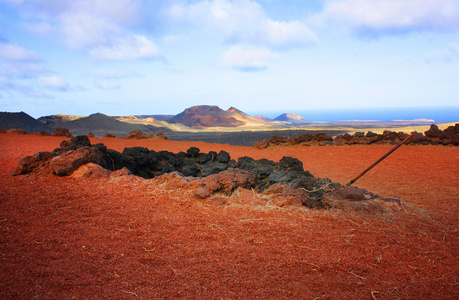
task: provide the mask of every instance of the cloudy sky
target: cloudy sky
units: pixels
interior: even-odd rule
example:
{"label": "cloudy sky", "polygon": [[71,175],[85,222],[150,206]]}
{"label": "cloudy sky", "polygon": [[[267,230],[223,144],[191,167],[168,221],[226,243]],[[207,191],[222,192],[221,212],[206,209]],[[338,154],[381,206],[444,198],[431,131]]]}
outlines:
{"label": "cloudy sky", "polygon": [[350,108],[459,106],[459,0],[187,0],[0,0],[0,111],[24,111],[35,117],[57,113],[83,115],[99,112],[111,115],[152,114],[176,114],[193,105],[217,105],[224,109],[234,106],[244,111],[286,111],[331,108]]}

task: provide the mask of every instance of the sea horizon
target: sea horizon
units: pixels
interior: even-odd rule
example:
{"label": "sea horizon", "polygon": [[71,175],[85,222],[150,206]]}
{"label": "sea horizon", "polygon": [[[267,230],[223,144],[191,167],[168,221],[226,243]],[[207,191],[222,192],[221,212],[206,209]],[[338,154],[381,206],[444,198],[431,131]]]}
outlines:
{"label": "sea horizon", "polygon": [[330,109],[291,110],[279,111],[281,110],[249,111],[247,113],[252,116],[259,115],[273,119],[285,113],[293,113],[301,116],[310,121],[317,122],[357,120],[372,120],[383,121],[404,120],[427,119],[431,119],[438,123],[459,122],[459,106],[450,106],[446,107],[414,107],[392,108],[344,108],[338,109],[334,108]]}

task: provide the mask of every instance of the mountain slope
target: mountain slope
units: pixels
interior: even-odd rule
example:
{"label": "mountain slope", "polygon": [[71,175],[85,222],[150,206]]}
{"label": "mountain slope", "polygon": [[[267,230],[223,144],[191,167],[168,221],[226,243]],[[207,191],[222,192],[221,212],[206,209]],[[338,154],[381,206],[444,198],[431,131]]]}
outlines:
{"label": "mountain slope", "polygon": [[119,136],[123,136],[134,130],[141,130],[142,132],[150,134],[153,133],[155,134],[161,131],[167,131],[167,129],[161,127],[161,128],[149,125],[137,124],[132,124],[125,122],[119,121],[109,116],[100,113],[96,113],[89,116],[78,119],[73,121],[69,121],[65,123],[65,127],[69,129],[71,133],[75,135],[80,134],[87,134],[90,132],[97,136],[102,136],[106,133],[110,133]]}
{"label": "mountain slope", "polygon": [[254,116],[253,118],[266,122],[273,122],[274,120],[264,116],[258,115]]}
{"label": "mountain slope", "polygon": [[53,132],[53,128],[52,127],[42,123],[32,117],[24,112],[15,113],[9,112],[0,112],[0,128],[8,129],[15,128],[19,128],[27,131],[30,133],[41,131]]}
{"label": "mountain slope", "polygon": [[174,117],[174,115],[135,115],[134,117],[138,118],[139,119],[145,119],[152,118],[159,121],[167,121]]}
{"label": "mountain slope", "polygon": [[194,106],[189,108],[185,110],[181,113],[172,118],[167,122],[172,123],[179,123],[187,126],[194,127],[202,128],[209,127],[234,127],[241,126],[246,123],[235,118],[235,108],[231,111],[225,111],[221,109],[217,106],[201,105],[202,106]]}
{"label": "mountain slope", "polygon": [[299,115],[291,113],[285,113],[275,118],[274,121],[280,121],[290,123],[298,123],[296,124],[310,123],[310,121],[306,119]]}

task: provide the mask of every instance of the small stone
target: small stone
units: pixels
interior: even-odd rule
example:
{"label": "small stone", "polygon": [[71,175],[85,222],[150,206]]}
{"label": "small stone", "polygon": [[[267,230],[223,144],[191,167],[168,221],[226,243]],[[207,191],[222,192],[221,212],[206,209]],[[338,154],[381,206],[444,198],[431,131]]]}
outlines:
{"label": "small stone", "polygon": [[200,198],[203,199],[208,198],[211,194],[206,188],[202,187],[198,187],[195,191],[195,195]]}

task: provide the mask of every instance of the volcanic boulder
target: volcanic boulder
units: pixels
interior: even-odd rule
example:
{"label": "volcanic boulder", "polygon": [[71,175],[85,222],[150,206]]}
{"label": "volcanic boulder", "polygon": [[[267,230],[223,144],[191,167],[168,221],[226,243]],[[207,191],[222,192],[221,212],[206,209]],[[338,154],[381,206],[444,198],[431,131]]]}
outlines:
{"label": "volcanic boulder", "polygon": [[82,147],[75,150],[70,150],[63,154],[59,156],[52,158],[50,162],[50,165],[52,173],[61,176],[66,176],[70,175],[81,166],[90,163],[94,163],[99,165],[103,167],[106,167],[102,152],[98,148],[94,147]]}
{"label": "volcanic boulder", "polygon": [[13,172],[13,175],[17,175],[33,173],[40,169],[46,168],[49,164],[49,162],[53,156],[51,153],[47,152],[39,152],[29,156],[28,156],[21,158],[18,164]]}
{"label": "volcanic boulder", "polygon": [[70,129],[62,128],[59,127],[55,129],[54,130],[52,134],[54,136],[59,136],[72,137],[72,135],[69,130]]}

